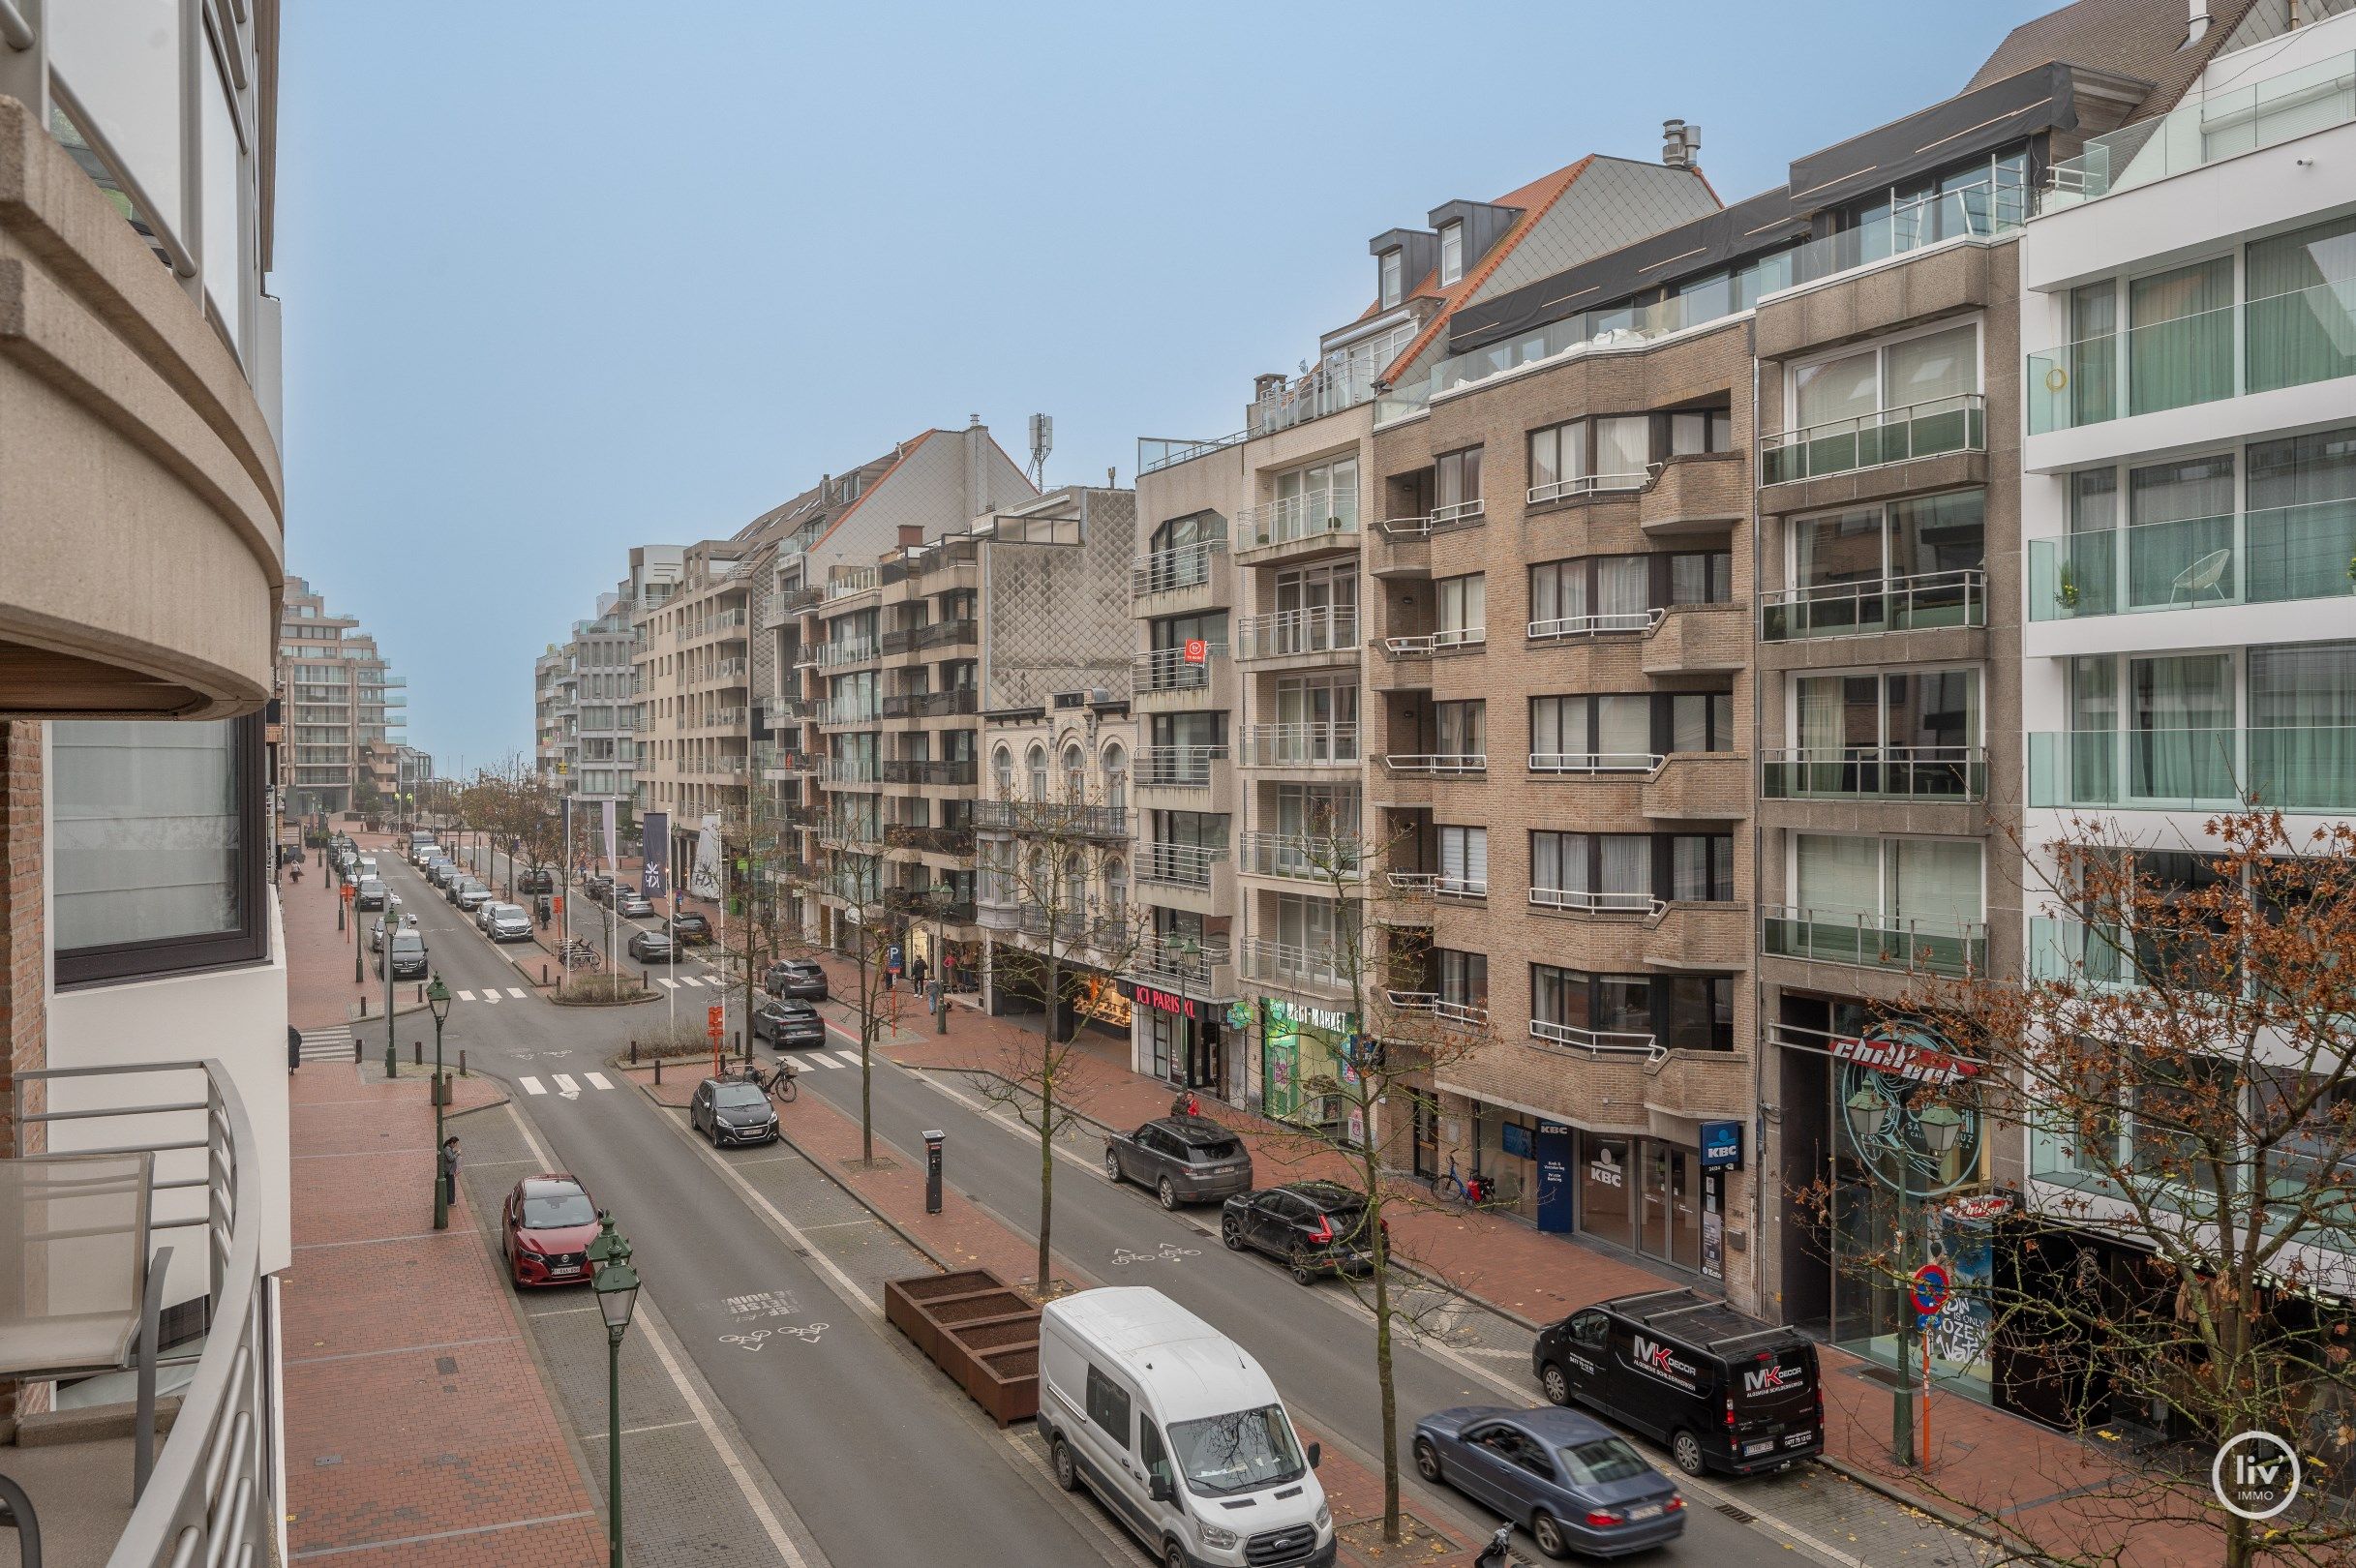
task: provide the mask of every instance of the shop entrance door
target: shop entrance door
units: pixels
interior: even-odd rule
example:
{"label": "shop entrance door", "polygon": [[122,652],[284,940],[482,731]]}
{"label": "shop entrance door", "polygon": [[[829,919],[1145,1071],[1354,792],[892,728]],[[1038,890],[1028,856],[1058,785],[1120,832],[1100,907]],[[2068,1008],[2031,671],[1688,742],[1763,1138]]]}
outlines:
{"label": "shop entrance door", "polygon": [[1203,1023],[1189,1028],[1186,1083],[1188,1089],[1210,1090],[1216,1096],[1223,1083],[1221,1041],[1211,1025]]}
{"label": "shop entrance door", "polygon": [[1701,1263],[1702,1182],[1698,1152],[1650,1139],[1642,1144],[1639,1251],[1697,1272]]}

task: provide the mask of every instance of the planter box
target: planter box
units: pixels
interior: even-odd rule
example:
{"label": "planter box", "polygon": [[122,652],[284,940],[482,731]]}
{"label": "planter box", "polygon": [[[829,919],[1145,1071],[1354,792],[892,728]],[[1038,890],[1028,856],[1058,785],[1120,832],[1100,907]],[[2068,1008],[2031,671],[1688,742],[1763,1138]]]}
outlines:
{"label": "planter box", "polygon": [[969,1394],[1001,1427],[1037,1415],[1039,1310],[985,1270],[967,1270],[885,1282],[887,1319]]}

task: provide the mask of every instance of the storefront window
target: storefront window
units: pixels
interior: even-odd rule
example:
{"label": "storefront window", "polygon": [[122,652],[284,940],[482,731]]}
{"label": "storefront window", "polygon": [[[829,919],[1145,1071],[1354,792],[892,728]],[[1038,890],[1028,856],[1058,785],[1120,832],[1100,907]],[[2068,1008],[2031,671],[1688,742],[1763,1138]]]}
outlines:
{"label": "storefront window", "polygon": [[1582,1131],[1579,1136],[1580,1192],[1579,1229],[1627,1248],[1634,1246],[1633,1198],[1635,1184],[1631,1138]]}

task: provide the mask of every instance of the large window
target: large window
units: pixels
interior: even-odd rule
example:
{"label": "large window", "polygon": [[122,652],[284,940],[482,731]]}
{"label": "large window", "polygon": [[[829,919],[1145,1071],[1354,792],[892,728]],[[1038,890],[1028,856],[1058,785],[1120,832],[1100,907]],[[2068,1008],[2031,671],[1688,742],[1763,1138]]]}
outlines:
{"label": "large window", "polygon": [[1732,693],[1689,692],[1549,696],[1530,699],[1530,768],[1536,771],[1648,771],[1670,753],[1728,752],[1734,746],[1734,713]]}
{"label": "large window", "polygon": [[51,726],[53,918],[57,982],[61,986],[258,961],[267,956],[265,799],[261,719],[213,722],[62,721]]}
{"label": "large window", "polygon": [[1485,641],[1485,574],[1475,573],[1439,580],[1435,586],[1437,615],[1436,645],[1443,648]]}
{"label": "large window", "polygon": [[1981,846],[1978,841],[1801,833],[1795,835],[1794,885],[1798,906],[1821,923],[1918,932],[1924,940],[1976,933],[1983,919]]}
{"label": "large window", "polygon": [[2356,375],[2356,217],[2345,217],[2295,232],[2250,243],[2247,249],[2247,390],[2256,392]]}
{"label": "large window", "polygon": [[1531,1034],[1540,1040],[1605,1051],[1650,1051],[1656,1044],[1671,1049],[1731,1050],[1733,1046],[1734,977],[1707,975],[1596,975],[1541,964],[1531,966]]}
{"label": "large window", "polygon": [[1650,478],[1651,420],[1647,415],[1634,414],[1575,420],[1531,431],[1528,436],[1528,487],[1525,498],[1531,504],[1592,492],[1643,489]]}
{"label": "large window", "polygon": [[1795,793],[1973,799],[1983,791],[1978,671],[1974,667],[1799,677],[1796,681],[1794,728],[1798,739]]}
{"label": "large window", "polygon": [[1795,367],[1787,383],[1784,432],[1762,444],[1761,483],[1773,484],[1842,472],[1943,453],[1985,448],[1985,426],[1976,322],[1889,341],[1881,345]]}
{"label": "large window", "polygon": [[1646,913],[1662,902],[1725,902],[1734,898],[1733,837],[1726,834],[1618,834],[1538,830],[1530,833],[1530,902],[1536,906],[1590,913]]}
{"label": "large window", "polygon": [[1659,609],[1732,601],[1732,559],[1729,551],[1702,551],[1581,558],[1538,563],[1530,567],[1528,636],[1534,639],[1646,631]]}
{"label": "large window", "polygon": [[1768,641],[1985,624],[1985,492],[1966,490],[1797,519],[1789,525],[1789,589],[1766,604],[1762,635]]}
{"label": "large window", "polygon": [[1384,251],[1379,257],[1379,294],[1380,308],[1385,310],[1396,309],[1403,301],[1403,252],[1397,249]]}
{"label": "large window", "polygon": [[1468,897],[1486,896],[1489,877],[1487,829],[1478,827],[1443,826],[1437,829],[1440,879],[1437,890],[1443,893]]}
{"label": "large window", "polygon": [[1483,511],[1482,448],[1477,446],[1440,455],[1435,461],[1435,523],[1439,524],[1479,515]]}

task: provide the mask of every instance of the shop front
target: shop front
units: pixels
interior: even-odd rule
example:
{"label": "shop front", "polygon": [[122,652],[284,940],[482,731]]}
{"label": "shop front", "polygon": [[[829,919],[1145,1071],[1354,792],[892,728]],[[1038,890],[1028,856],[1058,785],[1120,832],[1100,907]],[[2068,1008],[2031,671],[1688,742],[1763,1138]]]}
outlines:
{"label": "shop front", "polygon": [[1335,1086],[1354,1084],[1358,1077],[1349,1058],[1360,1030],[1357,1014],[1277,998],[1261,997],[1257,1003],[1264,1115],[1316,1129],[1332,1138],[1357,1144],[1366,1138],[1362,1110],[1353,1102],[1357,1097],[1338,1092]]}
{"label": "shop front", "polygon": [[1140,983],[1118,982],[1114,996],[1130,1006],[1133,1031],[1134,1070],[1169,1084],[1236,1101],[1241,1097],[1226,1086],[1224,1038],[1222,1026],[1223,1008],[1215,1002]]}

